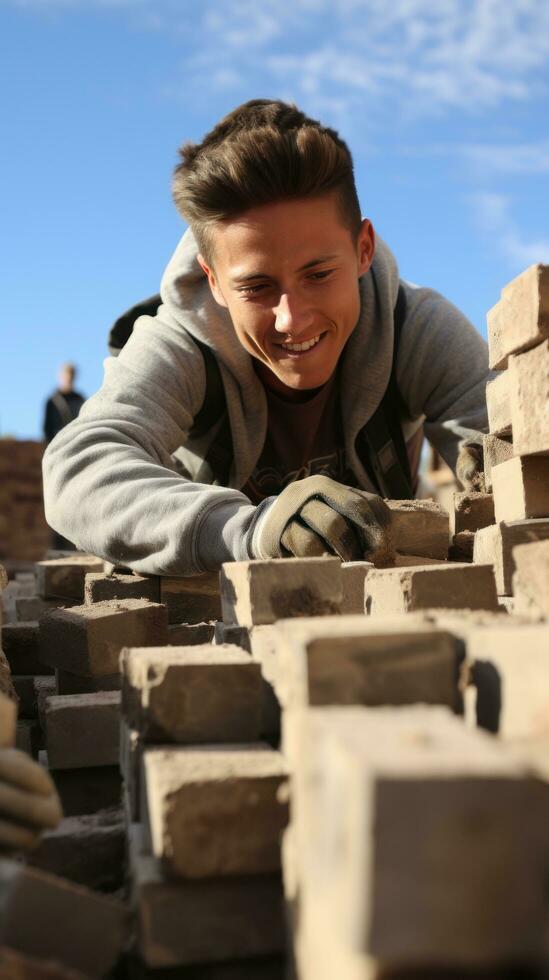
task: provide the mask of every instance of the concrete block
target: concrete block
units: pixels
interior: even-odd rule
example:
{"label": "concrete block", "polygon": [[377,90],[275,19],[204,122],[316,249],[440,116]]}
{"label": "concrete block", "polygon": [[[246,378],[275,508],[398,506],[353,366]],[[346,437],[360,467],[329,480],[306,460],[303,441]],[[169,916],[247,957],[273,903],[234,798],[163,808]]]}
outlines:
{"label": "concrete block", "polygon": [[249,631],[246,626],[228,625],[221,620],[215,622],[214,627],[214,637],[213,641],[215,645],[226,644],[235,645],[240,647],[247,652],[251,652]]}
{"label": "concrete block", "polygon": [[549,541],[542,541],[518,546],[514,549],[513,555],[516,567],[516,571],[513,577],[513,591],[515,598],[515,608],[517,613],[533,613],[549,617]]}
{"label": "concrete block", "polygon": [[[417,706],[410,708],[314,708],[297,714],[300,764],[293,780],[292,808],[295,814],[300,872],[300,956],[314,955],[318,972],[304,974],[323,980],[336,976],[370,977],[370,961],[419,968],[439,963],[465,977],[467,969],[536,961],[542,949],[545,917],[543,886],[545,867],[539,850],[546,835],[549,789],[535,780],[490,735],[468,729],[443,708]],[[355,971],[336,971],[330,957],[338,952]]]}
{"label": "concrete block", "polygon": [[287,709],[314,705],[399,705],[419,703],[444,705],[461,712],[462,704],[459,681],[463,651],[453,636],[428,624],[411,620],[407,616],[393,617],[342,616],[279,622],[277,626],[276,658],[275,689],[282,706]]}
{"label": "concrete block", "polygon": [[405,568],[417,566],[446,565],[447,563],[447,559],[441,559],[424,557],[419,555],[402,555],[398,553],[395,553],[392,563],[385,567]]}
{"label": "concrete block", "polygon": [[470,563],[473,561],[475,532],[466,530],[459,532],[453,536],[451,545],[449,551],[449,560],[453,562]]}
{"label": "concrete block", "polygon": [[341,566],[342,598],[341,607],[341,614],[360,614],[364,612],[364,585],[366,577],[370,569],[374,567],[373,563],[357,561],[342,563]]}
{"label": "concrete block", "polygon": [[221,570],[220,579],[224,623],[229,625],[252,626],[272,623],[277,619],[297,616],[334,614],[340,611],[342,599],[341,564],[339,558],[293,558],[224,563]]}
{"label": "concrete block", "polygon": [[510,381],[511,409],[514,438],[514,451],[516,455],[541,454],[547,455],[549,451],[549,340],[532,350],[510,359],[509,371]]}
{"label": "concrete block", "polygon": [[63,670],[55,669],[56,689],[55,693],[60,695],[93,693],[99,691],[115,691],[121,689],[121,677],[119,671],[113,674],[94,677],[85,676],[71,673]]}
{"label": "concrete block", "polygon": [[77,604],[78,600],[60,599],[44,599],[38,596],[23,596],[14,598],[15,617],[16,621],[21,622],[38,621],[43,614],[53,609],[61,607],[68,607]]}
{"label": "concrete block", "polygon": [[193,624],[185,623],[168,625],[168,644],[171,646],[192,646],[214,643],[215,626],[215,622],[202,622]]}
{"label": "concrete block", "polygon": [[440,505],[432,500],[407,500],[401,501],[387,500],[386,502],[391,511],[394,541],[396,550],[399,554],[445,559],[448,555],[449,535],[449,515]]}
{"label": "concrete block", "polygon": [[494,502],[492,494],[488,494],[469,491],[454,493],[454,506],[451,518],[451,528],[453,536],[465,531],[475,532],[481,528],[494,524]]}
{"label": "concrete block", "polygon": [[57,693],[55,676],[35,676],[34,683],[36,710],[42,732],[45,732],[45,708],[48,697],[53,696]]}
{"label": "concrete block", "polygon": [[85,577],[88,572],[103,573],[104,565],[102,560],[90,555],[76,554],[72,556],[37,562],[35,566],[36,576],[36,590],[39,596],[45,599],[57,597],[80,600],[84,598]]}
{"label": "concrete block", "polygon": [[53,671],[42,658],[41,652],[39,648],[39,627],[37,622],[30,622],[26,623],[12,623],[2,626],[2,635],[1,646],[9,664],[12,674],[43,674],[53,673]]}
{"label": "concrete block", "polygon": [[86,768],[118,764],[119,754],[120,692],[99,692],[90,694],[53,696],[46,700],[46,736],[49,766],[54,769]]}
{"label": "concrete block", "polygon": [[167,614],[165,606],[138,599],[127,599],[102,602],[56,610],[43,617],[40,623],[40,655],[44,662],[54,667],[76,674],[95,677],[115,674],[118,670],[118,660],[121,649],[126,646],[155,646],[166,645],[168,641]]}
{"label": "concrete block", "polygon": [[148,742],[173,742],[186,744],[228,742],[250,742],[259,739],[261,716],[261,674],[259,666],[247,653],[236,647],[204,645],[190,648],[148,648],[123,650],[120,663],[122,676],[122,712],[129,726],[137,731]]}
{"label": "concrete block", "polygon": [[549,624],[515,624],[510,616],[508,624],[497,627],[482,627],[472,631],[467,640],[467,655],[472,664],[471,677],[477,693],[476,710],[478,724],[505,739],[534,738],[549,735]]}
{"label": "concrete block", "polygon": [[503,522],[482,529],[475,535],[474,556],[474,561],[482,564],[491,563],[494,568],[497,590],[500,596],[512,594],[512,579],[516,568],[513,550],[517,545],[549,539],[549,519],[534,519],[522,521]]}
{"label": "concrete block", "polygon": [[531,266],[502,289],[500,301],[488,312],[487,317],[490,367],[495,370],[504,369],[507,365],[509,355],[537,346],[549,335],[549,266],[539,264]]}
{"label": "concrete block", "polygon": [[282,884],[279,874],[216,877],[191,881],[166,877],[158,861],[143,848],[139,825],[133,825],[130,834],[130,871],[132,902],[137,911],[137,944],[140,955],[150,967],[183,967],[188,964],[197,964],[197,976],[209,977],[209,973],[202,972],[208,963],[224,962],[239,958],[247,959],[279,953],[284,949],[284,917]]}
{"label": "concrete block", "polygon": [[122,574],[116,573],[109,575],[102,572],[88,572],[85,577],[84,594],[84,603],[89,604],[116,599],[120,600],[129,599],[146,599],[152,602],[160,603],[160,579],[155,576],[143,576],[136,574]]}
{"label": "concrete block", "polygon": [[128,814],[129,822],[140,821],[142,755],[144,746],[143,741],[138,731],[131,729],[122,716],[120,726],[120,737],[119,741],[120,751],[119,761],[124,787],[125,806]]}
{"label": "concrete block", "polygon": [[16,730],[15,747],[29,755],[34,759],[38,759],[39,751],[43,748],[44,744],[43,734],[38,720],[34,719],[19,719],[16,724]]}
{"label": "concrete block", "polygon": [[0,564],[0,593],[2,593],[8,584],[8,575],[4,565]]}
{"label": "concrete block", "polygon": [[419,566],[397,569],[375,569],[368,575],[365,588],[365,609],[370,615],[393,614],[437,607],[447,608],[496,610],[498,605],[493,566],[449,563],[444,566]]}
{"label": "concrete block", "polygon": [[99,811],[94,814],[66,817],[55,830],[45,832],[38,847],[29,855],[28,862],[31,866],[63,877],[73,882],[99,891],[113,891],[123,886],[123,874],[125,859],[125,832],[122,808],[118,807]]}
{"label": "concrete block", "polygon": [[491,474],[493,467],[513,457],[513,443],[510,437],[501,437],[486,433],[483,437],[483,450],[485,482],[486,491],[491,493],[493,488]]}
{"label": "concrete block", "polygon": [[170,624],[181,623],[199,623],[221,619],[221,604],[218,572],[213,572],[197,576],[182,578],[161,577],[160,582],[160,601],[168,608],[168,619]]}
{"label": "concrete block", "polygon": [[512,436],[512,428],[510,399],[509,376],[508,371],[502,371],[486,384],[486,399],[489,427],[490,433],[497,436]]}
{"label": "concrete block", "polygon": [[14,688],[17,698],[17,704],[15,707],[17,717],[30,719],[38,717],[37,709],[36,696],[34,683],[35,677],[32,675],[14,675],[12,679]]}
{"label": "concrete block", "polygon": [[17,703],[2,693],[0,693],[0,748],[6,748],[15,746],[16,734],[17,712]]}
{"label": "concrete block", "polygon": [[88,977],[104,977],[115,964],[127,941],[129,928],[129,915],[125,906],[120,902],[69,882],[57,876],[7,860],[1,860],[0,865],[0,890],[3,912],[0,922],[0,943],[27,955],[46,961],[53,961],[80,971]]}
{"label": "concrete block", "polygon": [[495,522],[522,520],[532,518],[549,517],[549,457],[529,457],[515,457],[493,468],[492,472],[495,512]]}
{"label": "concrete block", "polygon": [[[94,813],[102,809],[120,806],[122,791],[122,785],[119,765],[88,768],[60,769],[51,771],[51,776],[55,784],[62,806],[65,817]],[[40,752],[39,761],[47,767],[47,752]]]}
{"label": "concrete block", "polygon": [[263,874],[279,870],[280,864],[280,835],[287,821],[286,764],[279,753],[259,743],[251,745],[187,747],[168,750],[148,748],[143,753],[143,807],[154,856],[161,859],[169,872],[191,878],[203,878],[227,875]]}

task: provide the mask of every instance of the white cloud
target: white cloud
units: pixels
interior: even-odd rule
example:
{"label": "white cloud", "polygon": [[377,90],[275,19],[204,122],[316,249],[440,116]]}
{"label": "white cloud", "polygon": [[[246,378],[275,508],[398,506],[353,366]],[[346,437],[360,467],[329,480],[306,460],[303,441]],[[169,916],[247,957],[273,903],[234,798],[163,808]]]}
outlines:
{"label": "white cloud", "polygon": [[[507,101],[524,102],[544,88],[543,72],[549,57],[549,4],[544,0],[405,0],[263,0],[259,5],[256,0],[203,0],[202,12],[189,0],[0,0],[0,4],[43,10],[62,9],[127,8],[132,24],[146,29],[165,30],[185,40],[185,77],[188,84],[204,87],[221,68],[247,88],[261,80],[263,88],[283,84],[296,100],[305,93],[323,102],[334,99],[346,112],[367,111],[384,115],[388,104],[413,115],[459,111],[474,113],[495,109]],[[200,52],[201,58],[188,57],[191,51]]]}
{"label": "white cloud", "polygon": [[517,274],[530,265],[537,263],[549,263],[549,237],[525,237],[519,228],[512,212],[512,200],[508,195],[490,192],[474,194],[470,199],[475,222],[488,243],[506,260],[513,273]]}

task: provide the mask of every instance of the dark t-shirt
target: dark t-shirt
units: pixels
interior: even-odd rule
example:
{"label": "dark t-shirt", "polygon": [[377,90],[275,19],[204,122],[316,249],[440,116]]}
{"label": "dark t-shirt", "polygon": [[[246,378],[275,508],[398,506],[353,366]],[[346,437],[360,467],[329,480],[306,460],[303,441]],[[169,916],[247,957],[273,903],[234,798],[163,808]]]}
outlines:
{"label": "dark t-shirt", "polygon": [[[266,497],[279,494],[289,483],[314,475],[327,476],[345,485],[360,488],[360,483],[347,462],[339,402],[337,371],[326,384],[315,391],[308,400],[301,402],[289,402],[265,386],[268,410],[267,434],[261,455],[243,491],[253,503],[257,504]],[[407,449],[415,490],[424,430],[419,429],[408,442]]]}
{"label": "dark t-shirt", "polygon": [[44,421],[43,427],[45,440],[49,443],[62,428],[78,416],[79,411],[85,400],[81,394],[75,391],[62,392],[57,389],[47,401],[45,406]]}

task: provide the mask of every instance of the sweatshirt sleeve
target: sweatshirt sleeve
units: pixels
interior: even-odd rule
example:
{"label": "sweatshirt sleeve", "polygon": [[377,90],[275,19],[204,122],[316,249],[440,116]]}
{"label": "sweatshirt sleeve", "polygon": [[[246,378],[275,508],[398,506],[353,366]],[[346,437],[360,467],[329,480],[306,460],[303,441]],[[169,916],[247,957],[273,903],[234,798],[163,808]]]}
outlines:
{"label": "sweatshirt sleeve", "polygon": [[106,359],[104,381],[100,390],[84,404],[77,419],[61,430],[47,449],[43,462],[46,517],[50,525],[82,549],[112,562],[125,564],[139,572],[166,575],[191,575],[218,568],[223,561],[248,559],[247,538],[256,510],[245,495],[236,490],[202,484],[188,480],[177,472],[170,454],[185,442],[194,418],[204,399],[205,379],[204,361],[198,346],[160,309],[158,317],[140,317],[132,336],[118,358]]}
{"label": "sweatshirt sleeve", "polygon": [[425,417],[425,435],[454,471],[460,444],[466,439],[480,439],[482,433],[487,431],[486,383],[493,376],[489,369],[487,344],[464,315],[444,297],[432,290],[404,283],[407,301],[407,315],[400,339],[397,367],[397,384],[411,418]]}

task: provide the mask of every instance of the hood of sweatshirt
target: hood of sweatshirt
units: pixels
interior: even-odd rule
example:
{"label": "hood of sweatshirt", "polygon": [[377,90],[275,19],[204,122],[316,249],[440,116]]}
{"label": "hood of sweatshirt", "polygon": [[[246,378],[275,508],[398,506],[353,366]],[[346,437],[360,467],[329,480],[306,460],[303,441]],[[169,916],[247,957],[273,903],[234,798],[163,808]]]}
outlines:
{"label": "hood of sweatshirt", "polygon": [[[198,248],[190,228],[179,243],[165,271],[161,284],[161,298],[170,316],[185,332],[213,349],[220,365],[235,444],[235,463],[230,481],[232,486],[243,486],[251,473],[264,443],[267,421],[266,399],[263,387],[256,374],[251,357],[238,341],[229,313],[214,300],[206,276],[197,261]],[[355,471],[368,480],[355,453],[354,444],[357,433],[377,409],[387,386],[392,365],[394,329],[394,308],[398,294],[399,276],[396,260],[384,242],[378,238],[372,266],[359,282],[361,302],[359,320],[342,353],[341,374],[342,413],[348,458]]]}

